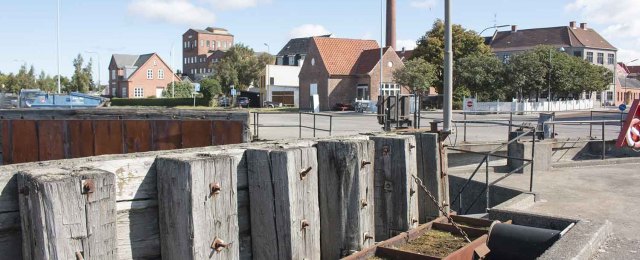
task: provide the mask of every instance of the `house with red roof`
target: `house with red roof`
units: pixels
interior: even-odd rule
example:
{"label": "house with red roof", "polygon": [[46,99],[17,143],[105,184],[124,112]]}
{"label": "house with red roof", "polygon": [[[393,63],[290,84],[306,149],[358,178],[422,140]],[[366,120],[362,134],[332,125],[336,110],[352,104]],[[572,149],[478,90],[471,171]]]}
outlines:
{"label": "house with red roof", "polygon": [[[365,40],[323,37],[314,37],[310,40],[308,53],[304,61],[299,75],[300,107],[304,109],[313,109],[318,108],[323,111],[330,110],[336,103],[351,104],[358,100],[371,100],[376,101],[381,94],[388,95],[405,94],[410,93],[408,89],[397,84],[393,78],[393,72],[398,69],[404,67],[403,61],[392,47],[382,48],[382,62],[381,58],[381,48],[375,40]],[[380,78],[382,64],[382,85]]]}

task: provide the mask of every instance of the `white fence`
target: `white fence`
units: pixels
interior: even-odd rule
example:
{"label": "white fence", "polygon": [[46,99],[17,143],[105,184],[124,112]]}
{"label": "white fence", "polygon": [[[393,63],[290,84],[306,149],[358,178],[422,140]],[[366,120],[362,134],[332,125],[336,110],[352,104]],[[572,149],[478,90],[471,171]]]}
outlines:
{"label": "white fence", "polygon": [[594,100],[577,100],[542,102],[476,102],[475,99],[465,99],[463,103],[464,111],[475,111],[498,112],[538,112],[553,111],[555,112],[560,111],[583,110],[594,109]]}

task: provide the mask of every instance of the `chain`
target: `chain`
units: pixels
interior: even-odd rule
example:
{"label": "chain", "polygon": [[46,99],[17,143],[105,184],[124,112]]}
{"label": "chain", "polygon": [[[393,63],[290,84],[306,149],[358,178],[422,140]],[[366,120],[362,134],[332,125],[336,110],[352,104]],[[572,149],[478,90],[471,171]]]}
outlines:
{"label": "chain", "polygon": [[462,234],[465,240],[469,243],[471,243],[471,241],[466,233],[466,232],[463,231],[461,227],[460,227],[454,222],[449,213],[445,210],[444,206],[439,205],[439,204],[435,197],[431,194],[423,183],[421,179],[414,175],[412,175],[412,176],[417,184],[423,189],[430,198],[434,204],[438,207],[439,211],[443,213],[447,218],[450,223]]}

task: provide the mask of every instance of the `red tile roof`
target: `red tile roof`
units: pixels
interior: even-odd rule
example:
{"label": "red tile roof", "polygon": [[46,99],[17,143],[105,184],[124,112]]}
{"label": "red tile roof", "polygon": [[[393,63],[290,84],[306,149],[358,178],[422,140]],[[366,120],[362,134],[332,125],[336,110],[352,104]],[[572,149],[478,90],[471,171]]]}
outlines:
{"label": "red tile roof", "polygon": [[[363,51],[354,68],[350,74],[367,74],[371,72],[380,61],[380,48],[375,48],[377,49],[372,49]],[[385,47],[383,50],[384,55],[389,49],[389,47]]]}
{"label": "red tile roof", "polygon": [[562,27],[539,28],[514,31],[505,31],[497,32],[494,37],[490,41],[490,46],[494,52],[503,51],[511,51],[529,49],[541,45],[550,45],[558,47],[582,47],[599,49],[616,50],[616,48],[607,41],[598,33],[592,29],[572,28],[568,26],[560,26]]}
{"label": "red tile roof", "polygon": [[627,66],[627,67],[629,71],[629,73],[636,74],[640,74],[640,66]]}
{"label": "red tile roof", "polygon": [[372,40],[345,39],[339,38],[314,37],[313,40],[319,51],[321,58],[324,63],[329,74],[334,75],[352,75],[357,69],[357,65],[364,51],[374,49],[378,50],[378,56],[379,54],[379,47],[376,41]]}

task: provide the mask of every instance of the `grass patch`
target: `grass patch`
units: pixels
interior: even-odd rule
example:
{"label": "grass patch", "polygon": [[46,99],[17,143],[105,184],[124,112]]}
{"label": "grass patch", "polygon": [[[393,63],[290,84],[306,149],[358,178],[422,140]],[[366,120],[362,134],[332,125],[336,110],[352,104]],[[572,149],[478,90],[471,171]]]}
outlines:
{"label": "grass patch", "polygon": [[455,236],[448,232],[435,230],[431,230],[420,237],[400,246],[397,249],[404,251],[435,257],[443,258],[463,247],[467,245],[467,242],[461,237]]}

